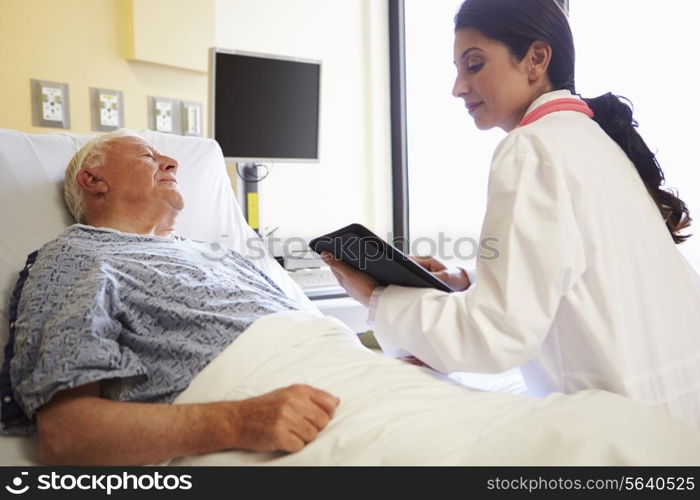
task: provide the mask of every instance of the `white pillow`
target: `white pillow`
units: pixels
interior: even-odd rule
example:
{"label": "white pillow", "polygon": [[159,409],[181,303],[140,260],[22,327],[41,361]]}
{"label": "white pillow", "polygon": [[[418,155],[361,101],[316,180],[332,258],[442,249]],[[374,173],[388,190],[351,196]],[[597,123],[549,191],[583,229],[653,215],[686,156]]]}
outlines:
{"label": "white pillow", "polygon": [[[4,347],[8,334],[8,309],[9,297],[28,254],[54,238],[66,227],[74,222],[63,204],[62,183],[65,167],[72,156],[91,136],[59,133],[43,134],[27,134],[17,131],[0,129],[0,254],[0,350]],[[284,269],[275,262],[260,244],[249,244],[258,241],[255,233],[246,223],[232,191],[220,147],[214,140],[144,131],[137,133],[161,152],[179,160],[178,184],[185,200],[185,206],[176,223],[176,232],[189,238],[221,243],[252,258],[285,292],[309,310],[318,313],[318,309],[310,302]],[[0,363],[5,355],[1,352]]]}

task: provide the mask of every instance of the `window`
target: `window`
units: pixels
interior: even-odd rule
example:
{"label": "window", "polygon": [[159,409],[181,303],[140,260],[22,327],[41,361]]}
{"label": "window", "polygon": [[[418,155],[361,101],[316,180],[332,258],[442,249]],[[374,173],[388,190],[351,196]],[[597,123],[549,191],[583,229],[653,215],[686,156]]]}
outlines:
{"label": "window", "polygon": [[460,0],[405,0],[407,130],[409,205],[409,221],[412,253],[431,254],[447,261],[458,260],[472,265],[478,249],[478,239],[485,208],[487,181],[491,156],[497,144],[506,134],[500,130],[480,131],[475,127],[461,100],[451,95],[455,74],[453,59],[453,18],[461,4]]}

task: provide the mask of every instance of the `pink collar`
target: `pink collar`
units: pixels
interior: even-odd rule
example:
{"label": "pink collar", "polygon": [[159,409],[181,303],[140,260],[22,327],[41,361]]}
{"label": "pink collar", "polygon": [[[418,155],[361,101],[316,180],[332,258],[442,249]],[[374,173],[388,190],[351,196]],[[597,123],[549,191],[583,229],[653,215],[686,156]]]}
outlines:
{"label": "pink collar", "polygon": [[582,100],[571,98],[560,98],[548,102],[539,106],[524,116],[522,120],[518,124],[518,126],[523,126],[531,123],[548,114],[559,111],[575,111],[580,112],[591,118],[595,115],[587,104]]}

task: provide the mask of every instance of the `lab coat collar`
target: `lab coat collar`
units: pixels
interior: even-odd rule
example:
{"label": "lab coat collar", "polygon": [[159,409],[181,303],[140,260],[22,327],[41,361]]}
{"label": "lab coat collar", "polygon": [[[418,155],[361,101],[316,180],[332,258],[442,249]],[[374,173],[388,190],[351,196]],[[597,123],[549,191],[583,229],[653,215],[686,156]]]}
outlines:
{"label": "lab coat collar", "polygon": [[570,98],[579,99],[581,98],[577,95],[572,94],[569,90],[563,89],[565,90],[558,90],[546,93],[540,96],[532,102],[528,108],[523,116],[525,116],[530,112],[539,106],[546,103],[556,99],[565,98]]}

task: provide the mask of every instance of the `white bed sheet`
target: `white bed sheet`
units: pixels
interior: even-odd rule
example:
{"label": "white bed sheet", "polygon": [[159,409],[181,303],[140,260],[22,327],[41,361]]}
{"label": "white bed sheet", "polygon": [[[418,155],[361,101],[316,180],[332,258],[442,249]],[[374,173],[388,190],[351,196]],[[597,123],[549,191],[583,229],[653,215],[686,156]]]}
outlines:
{"label": "white bed sheet", "polygon": [[455,384],[432,370],[414,366],[376,354],[364,347],[347,327],[333,318],[319,318],[303,312],[274,314],[260,319],[196,377],[188,389],[177,398],[177,404],[249,398],[294,383],[305,383],[328,391],[342,399],[334,418],[317,440],[296,454],[231,451],[172,460],[171,465],[663,465],[700,464],[700,431],[669,417],[662,411],[604,391],[585,391],[572,395],[555,394],[543,399],[501,393],[481,392]]}
{"label": "white bed sheet", "polygon": [[38,462],[37,457],[37,448],[36,439],[27,437],[18,437],[0,436],[0,466],[26,466],[43,465]]}
{"label": "white bed sheet", "polygon": [[[342,399],[334,418],[318,439],[296,454],[232,451],[178,458],[160,465],[214,465],[219,466],[282,465],[700,465],[700,431],[669,417],[662,411],[604,391],[585,391],[572,395],[555,394],[543,399],[504,393],[485,392],[465,387],[434,371],[394,360],[363,347],[354,333],[338,320],[301,311],[269,315],[257,321],[200,373],[174,403],[178,404],[241,399],[256,396],[290,384],[305,383],[328,391]],[[36,466],[36,439],[3,437],[0,441],[0,465]],[[486,385],[511,384],[517,389],[519,380],[511,373],[500,377],[474,381]]]}

